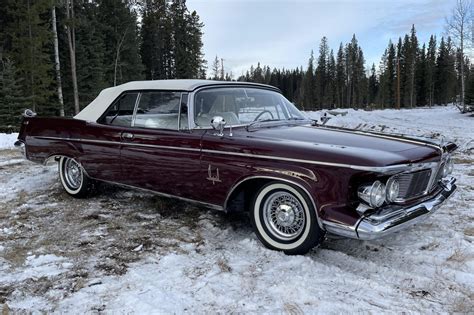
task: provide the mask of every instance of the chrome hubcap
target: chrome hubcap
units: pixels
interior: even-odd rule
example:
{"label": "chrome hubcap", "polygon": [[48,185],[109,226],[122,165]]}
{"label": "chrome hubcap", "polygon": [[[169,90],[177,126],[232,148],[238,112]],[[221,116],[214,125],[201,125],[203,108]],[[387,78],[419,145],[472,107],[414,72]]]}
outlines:
{"label": "chrome hubcap", "polygon": [[264,204],[264,221],[269,230],[272,235],[281,240],[289,241],[298,237],[303,231],[305,223],[305,214],[303,206],[297,198],[288,192],[275,192],[268,197]]}
{"label": "chrome hubcap", "polygon": [[82,182],[82,171],[78,163],[71,159],[67,159],[64,166],[65,170],[65,178],[66,182],[71,189],[78,189],[80,186]]}

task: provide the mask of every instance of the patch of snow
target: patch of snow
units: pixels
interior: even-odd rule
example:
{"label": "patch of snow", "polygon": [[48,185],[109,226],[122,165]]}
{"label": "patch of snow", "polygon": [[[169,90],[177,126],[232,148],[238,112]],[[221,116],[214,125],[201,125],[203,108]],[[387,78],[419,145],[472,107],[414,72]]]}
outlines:
{"label": "patch of snow", "polygon": [[21,158],[22,159],[12,159],[4,161],[0,161],[0,167],[10,166],[11,165],[20,164],[25,162],[25,159]]}
{"label": "patch of snow", "polygon": [[50,254],[45,255],[33,255],[26,257],[26,259],[23,268],[17,271],[14,271],[7,275],[0,274],[0,283],[13,283],[17,282],[22,281],[29,278],[36,279],[43,277],[50,277],[55,276],[64,272],[72,265],[69,265],[64,257],[60,257]]}
{"label": "patch of snow", "polygon": [[14,148],[14,144],[18,137],[18,133],[14,133],[8,134],[4,133],[0,133],[0,150],[3,149],[12,149]]}

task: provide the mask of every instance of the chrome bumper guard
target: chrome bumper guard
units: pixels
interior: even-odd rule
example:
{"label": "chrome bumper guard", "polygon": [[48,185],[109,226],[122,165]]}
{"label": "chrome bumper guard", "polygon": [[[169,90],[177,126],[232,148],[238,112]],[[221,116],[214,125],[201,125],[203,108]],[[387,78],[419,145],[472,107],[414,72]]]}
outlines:
{"label": "chrome bumper guard", "polygon": [[15,141],[14,146],[19,149],[19,150],[23,156],[24,157],[26,158],[26,150],[24,142],[20,140],[16,140],[18,141]]}
{"label": "chrome bumper guard", "polygon": [[381,209],[375,213],[361,218],[354,227],[326,221],[324,225],[327,231],[339,235],[364,240],[371,240],[383,237],[390,234],[404,229],[412,225],[423,221],[431,214],[435,212],[441,205],[445,201],[451,197],[457,188],[455,184],[456,178],[448,178],[439,182],[442,188],[436,195],[413,206],[404,208],[400,207],[389,206]]}

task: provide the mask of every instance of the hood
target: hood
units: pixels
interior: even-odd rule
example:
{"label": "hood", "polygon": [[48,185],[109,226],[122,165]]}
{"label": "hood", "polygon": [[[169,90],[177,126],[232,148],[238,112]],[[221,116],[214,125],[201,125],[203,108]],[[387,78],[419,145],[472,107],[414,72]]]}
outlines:
{"label": "hood", "polygon": [[280,153],[297,158],[310,159],[327,162],[351,164],[365,166],[385,166],[405,163],[428,162],[439,160],[441,155],[440,149],[429,143],[421,141],[391,136],[376,135],[355,131],[304,125],[258,128],[247,132],[247,137],[259,142],[271,142],[279,147]]}

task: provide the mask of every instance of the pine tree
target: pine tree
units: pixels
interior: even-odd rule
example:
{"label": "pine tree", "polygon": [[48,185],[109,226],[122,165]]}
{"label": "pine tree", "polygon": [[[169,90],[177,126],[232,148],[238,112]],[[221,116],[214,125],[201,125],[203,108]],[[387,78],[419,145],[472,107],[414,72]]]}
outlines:
{"label": "pine tree", "polygon": [[336,99],[336,103],[337,107],[343,107],[343,104],[345,101],[344,95],[346,78],[345,64],[345,60],[343,44],[341,42],[339,48],[337,55],[336,68],[336,83],[335,81],[336,88],[335,86],[337,96]]}
{"label": "pine tree", "polygon": [[215,80],[219,80],[220,78],[220,63],[217,54],[213,62],[212,67],[212,79]]}
{"label": "pine tree", "polygon": [[315,109],[315,93],[314,89],[315,89],[314,66],[314,53],[312,50],[310,57],[308,61],[308,66],[306,71],[304,75],[303,84],[303,99],[302,106],[307,110]]}
{"label": "pine tree", "polygon": [[389,45],[387,49],[386,68],[385,66],[384,77],[385,86],[384,84],[385,94],[385,101],[384,103],[390,107],[394,107],[396,103],[396,85],[397,73],[396,69],[397,65],[396,64],[398,59],[396,53],[395,47],[391,41],[389,41]]}
{"label": "pine tree", "polygon": [[145,78],[148,80],[165,79],[171,77],[172,56],[171,37],[171,23],[168,14],[168,5],[166,0],[148,0],[143,2],[142,11],[142,24],[140,33],[142,39],[140,47],[140,53],[143,64],[145,68]]}
{"label": "pine tree", "polygon": [[471,65],[469,73],[468,80],[466,81],[466,85],[465,104],[468,105],[474,105],[474,66]]}
{"label": "pine tree", "polygon": [[418,55],[418,40],[416,34],[415,26],[413,24],[412,26],[409,44],[409,59],[407,63],[409,68],[408,70],[409,88],[409,102],[411,109],[415,104],[416,99],[415,88],[415,84],[416,68],[419,56]]}
{"label": "pine tree", "polygon": [[416,104],[423,106],[428,103],[427,98],[427,92],[429,88],[426,81],[427,73],[426,47],[424,43],[422,47],[418,53],[419,58],[416,67],[415,84]]}
{"label": "pine tree", "polygon": [[330,53],[329,54],[328,66],[327,79],[327,93],[328,95],[326,104],[330,107],[328,108],[334,108],[336,103],[336,96],[337,98],[336,91],[336,63],[333,50],[331,49]]}
{"label": "pine tree", "polygon": [[0,60],[0,132],[9,132],[18,131],[20,125],[22,111],[23,113],[26,99],[22,95],[20,81],[17,76],[16,69],[12,61],[6,58]]}
{"label": "pine tree", "polygon": [[455,87],[456,77],[455,70],[454,53],[452,48],[452,44],[450,38],[446,40],[442,36],[440,43],[436,65],[435,97],[437,104],[447,104],[450,102],[454,101],[455,93]]}
{"label": "pine tree", "polygon": [[379,91],[379,85],[376,71],[375,64],[373,64],[371,69],[370,76],[368,80],[368,105],[371,106],[376,104],[377,102],[377,98]]}
{"label": "pine tree", "polygon": [[253,75],[253,80],[251,81],[258,83],[264,83],[263,71],[261,66],[259,61],[257,64],[257,66],[254,70]]}
{"label": "pine tree", "polygon": [[428,103],[430,107],[434,104],[434,89],[435,85],[436,63],[436,55],[437,57],[436,48],[436,38],[431,34],[428,46],[426,56],[426,70],[425,85],[427,89],[427,93]]}
{"label": "pine tree", "polygon": [[196,11],[194,11],[187,15],[187,40],[186,38],[187,46],[187,52],[189,56],[188,71],[184,78],[201,78],[205,77],[206,67],[206,60],[204,59],[202,38],[203,34],[202,29],[204,25],[200,20],[199,16]]}
{"label": "pine tree", "polygon": [[315,75],[315,104],[320,108],[326,108],[328,104],[328,95],[327,91],[328,85],[328,70],[329,48],[327,38],[323,37],[320,44],[319,49],[319,53]]}
{"label": "pine tree", "polygon": [[[95,4],[85,2],[81,4],[78,3],[75,9],[76,26],[75,29],[75,50],[77,70],[76,68],[80,104],[80,108],[84,107],[92,101],[103,88],[113,85],[113,72],[114,56],[111,52],[110,56],[106,54],[105,39],[106,35],[99,16],[99,9]],[[68,92],[67,94],[69,101],[72,97],[72,92],[71,83],[68,83]],[[109,70],[109,81],[105,78]],[[72,114],[70,104],[67,108]],[[70,71],[70,67],[66,70]]]}
{"label": "pine tree", "polygon": [[53,83],[53,75],[52,48],[50,44],[52,39],[49,27],[50,25],[46,19],[49,15],[50,4],[50,0],[8,0],[6,4],[8,7],[9,22],[6,26],[6,39],[9,43],[11,49],[6,54],[16,66],[18,79],[21,79],[21,90],[28,100],[29,107],[41,114],[50,114],[58,109],[57,104],[51,102],[52,91],[54,90]]}
{"label": "pine tree", "polygon": [[[120,1],[112,0],[96,0],[97,4],[97,15],[92,17],[90,21],[85,21],[89,26],[89,30],[103,33],[104,57],[104,78],[108,85],[116,85],[133,80],[138,80],[143,78],[142,74],[143,68],[138,49],[139,45],[138,29],[137,24],[137,14],[133,8],[133,1],[129,0]],[[95,24],[90,25],[91,21]]]}

